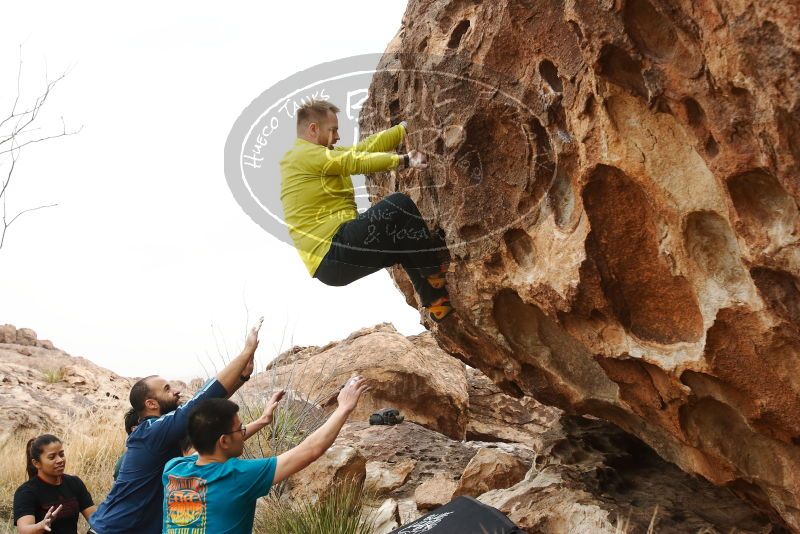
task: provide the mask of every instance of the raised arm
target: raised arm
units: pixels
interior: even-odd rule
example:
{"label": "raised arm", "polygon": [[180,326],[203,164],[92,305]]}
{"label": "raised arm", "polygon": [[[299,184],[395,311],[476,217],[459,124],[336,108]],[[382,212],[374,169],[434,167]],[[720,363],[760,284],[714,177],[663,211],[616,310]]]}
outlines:
{"label": "raised arm", "polygon": [[355,408],[361,395],[370,389],[366,384],[365,379],[360,377],[355,377],[348,382],[338,395],[338,407],[323,425],[297,446],[282,454],[277,457],[277,465],[273,485],[300,471],[322,456],[333,443],[350,414]]}
{"label": "raised arm", "polygon": [[250,331],[246,339],[244,347],[241,353],[235,358],[216,375],[216,380],[226,389],[229,397],[244,384],[243,378],[249,378],[254,366],[254,355],[259,343],[258,336],[261,327],[263,323],[263,317],[261,317]]}
{"label": "raised arm", "polygon": [[263,413],[260,417],[247,425],[245,433],[245,440],[249,439],[259,431],[272,422],[274,410],[276,409],[278,402],[285,396],[285,391],[281,390],[273,394],[267,403]]}

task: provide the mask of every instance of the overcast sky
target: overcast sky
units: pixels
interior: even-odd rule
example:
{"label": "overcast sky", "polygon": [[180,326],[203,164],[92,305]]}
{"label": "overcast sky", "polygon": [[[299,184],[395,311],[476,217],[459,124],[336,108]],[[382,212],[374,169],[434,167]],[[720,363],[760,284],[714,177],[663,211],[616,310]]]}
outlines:
{"label": "overcast sky", "polygon": [[389,320],[405,335],[422,332],[417,311],[407,306],[384,270],[345,288],[327,287],[309,277],[294,249],[267,234],[241,210],[228,189],[223,172],[223,146],[234,120],[253,99],[278,81],[315,64],[357,54],[382,52],[400,27],[406,0],[357,1],[335,4],[313,1],[261,2],[137,2],[16,2],[5,5],[0,20],[0,112],[4,117],[15,96],[19,44],[23,44],[22,103],[27,103],[43,89],[46,70],[50,78],[69,70],[48,101],[40,125],[57,131],[62,115],[68,128],[84,127],[78,135],[24,148],[7,195],[9,213],[41,204],[59,203],[55,207],[22,216],[11,228],[0,254],[0,322],[31,328],[74,356],[83,356],[128,377],[156,373],[175,379],[203,375],[210,359],[219,362],[219,352],[234,353],[241,347],[249,308],[250,321],[262,313],[266,317],[259,357],[262,363],[290,345],[323,344],[365,326]]}

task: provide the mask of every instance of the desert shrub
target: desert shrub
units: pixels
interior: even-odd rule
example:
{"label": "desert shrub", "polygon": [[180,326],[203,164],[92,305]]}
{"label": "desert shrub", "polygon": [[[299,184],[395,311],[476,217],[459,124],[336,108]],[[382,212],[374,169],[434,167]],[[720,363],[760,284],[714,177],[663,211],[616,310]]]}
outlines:
{"label": "desert shrub", "polygon": [[375,497],[365,491],[360,483],[350,480],[344,480],[332,485],[328,491],[315,500],[293,501],[276,496],[269,496],[262,501],[257,509],[254,532],[276,534],[371,534],[373,530],[373,520],[370,513],[365,511],[364,505],[371,504]]}
{"label": "desert shrub", "polygon": [[49,384],[54,384],[60,382],[64,379],[65,373],[64,368],[60,367],[58,368],[49,368],[42,371],[43,377],[45,382]]}

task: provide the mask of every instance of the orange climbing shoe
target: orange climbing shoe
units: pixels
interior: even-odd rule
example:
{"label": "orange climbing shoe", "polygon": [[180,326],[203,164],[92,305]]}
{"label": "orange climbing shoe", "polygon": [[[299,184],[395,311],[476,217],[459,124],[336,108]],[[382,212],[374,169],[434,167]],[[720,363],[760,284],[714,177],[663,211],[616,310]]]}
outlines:
{"label": "orange climbing shoe", "polygon": [[428,306],[426,308],[434,321],[438,322],[444,319],[453,309],[450,303],[449,297],[446,295],[437,299]]}
{"label": "orange climbing shoe", "polygon": [[428,276],[426,278],[428,282],[433,288],[438,289],[443,288],[446,284],[446,279],[445,275],[447,271],[447,266],[443,264],[440,268],[439,272]]}

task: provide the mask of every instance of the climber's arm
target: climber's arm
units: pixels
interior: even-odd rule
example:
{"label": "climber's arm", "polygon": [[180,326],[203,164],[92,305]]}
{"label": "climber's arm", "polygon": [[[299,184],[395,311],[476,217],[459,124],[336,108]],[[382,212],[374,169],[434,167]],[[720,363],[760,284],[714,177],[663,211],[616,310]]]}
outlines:
{"label": "climber's arm", "polygon": [[365,174],[390,170],[398,167],[404,159],[402,155],[384,152],[367,152],[352,150],[333,150],[325,149],[324,154],[324,160],[321,165],[323,175],[330,176],[347,176],[357,174]]}
{"label": "climber's arm", "polygon": [[386,152],[394,149],[404,140],[406,133],[406,122],[401,122],[400,124],[367,137],[352,147],[335,147],[334,150],[344,151],[347,150],[353,150],[361,152]]}

